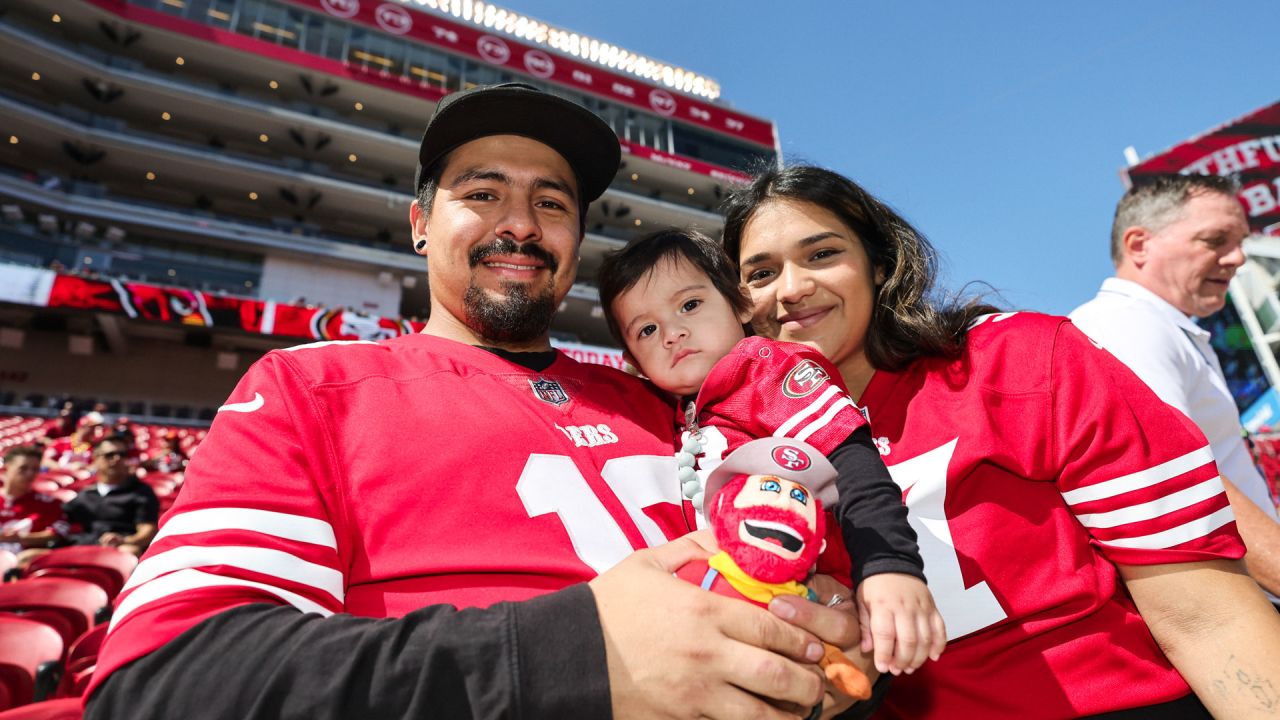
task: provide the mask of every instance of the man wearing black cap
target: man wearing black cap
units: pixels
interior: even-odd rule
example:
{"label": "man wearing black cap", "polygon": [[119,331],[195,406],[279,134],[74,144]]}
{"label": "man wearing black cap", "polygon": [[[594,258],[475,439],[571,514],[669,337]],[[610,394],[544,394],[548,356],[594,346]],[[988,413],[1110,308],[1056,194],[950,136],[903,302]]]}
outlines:
{"label": "man wearing black cap", "polygon": [[[672,407],[637,380],[606,367],[579,364],[549,348],[549,326],[576,273],[586,205],[604,192],[618,167],[620,146],[610,128],[586,109],[529,87],[515,84],[459,92],[442,100],[424,133],[410,217],[415,251],[427,258],[432,312],[424,333],[377,343],[323,343],[269,353],[243,377],[187,471],[184,490],[118,602],[90,692],[87,717],[363,718],[368,717],[795,717],[822,698],[819,638],[847,647],[857,641],[856,627],[846,614],[794,598],[768,612],[700,591],[672,577],[672,570],[707,552],[685,534],[692,529],[692,511],[683,504],[671,454]],[[797,710],[786,715],[760,698]]]}

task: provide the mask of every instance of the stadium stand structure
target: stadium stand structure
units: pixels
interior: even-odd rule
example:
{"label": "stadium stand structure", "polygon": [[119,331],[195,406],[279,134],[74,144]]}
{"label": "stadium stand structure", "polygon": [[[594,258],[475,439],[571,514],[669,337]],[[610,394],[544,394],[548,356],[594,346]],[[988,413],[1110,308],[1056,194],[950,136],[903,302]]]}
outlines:
{"label": "stadium stand structure", "polygon": [[50,415],[65,394],[124,405],[118,412],[180,424],[206,424],[248,364],[269,350],[308,340],[385,336],[414,330],[429,312],[423,261],[410,251],[407,220],[418,137],[437,101],[447,93],[479,84],[519,80],[585,104],[612,125],[624,149],[624,163],[609,190],[588,214],[580,277],[562,307],[553,333],[558,343],[581,359],[619,364],[592,282],[602,255],[640,231],[689,224],[715,234],[722,224],[716,209],[725,188],[754,163],[775,161],[779,153],[774,124],[725,105],[713,79],[487,4],[483,18],[444,3],[359,0],[12,0],[0,18],[0,110],[8,129],[0,141],[0,345],[0,411]]}

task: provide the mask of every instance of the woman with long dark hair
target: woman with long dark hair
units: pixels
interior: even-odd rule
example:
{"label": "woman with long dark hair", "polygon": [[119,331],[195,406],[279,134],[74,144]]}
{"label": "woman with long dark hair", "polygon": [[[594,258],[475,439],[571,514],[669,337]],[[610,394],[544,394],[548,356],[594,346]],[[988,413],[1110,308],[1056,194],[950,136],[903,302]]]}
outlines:
{"label": "woman with long dark hair", "polygon": [[1280,705],[1280,619],[1238,562],[1244,551],[1205,439],[1185,417],[1167,407],[1127,369],[1062,318],[1024,312],[1008,312],[974,301],[947,300],[935,294],[936,254],[924,237],[900,216],[849,179],[818,167],[770,168],[727,198],[724,243],[751,295],[756,333],[815,347],[839,369],[850,393],[866,409],[877,446],[905,497],[925,562],[925,574],[947,625],[950,643],[942,658],[894,681],[883,709],[893,718],[1207,717],[1206,706],[1220,717],[1243,718]]}

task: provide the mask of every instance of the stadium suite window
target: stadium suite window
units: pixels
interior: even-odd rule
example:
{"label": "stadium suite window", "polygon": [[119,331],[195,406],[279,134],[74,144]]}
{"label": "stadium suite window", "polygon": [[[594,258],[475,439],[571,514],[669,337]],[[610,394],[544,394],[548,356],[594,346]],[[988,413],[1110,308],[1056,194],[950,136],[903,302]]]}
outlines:
{"label": "stadium suite window", "polygon": [[302,32],[302,48],[305,52],[340,60],[345,56],[347,28],[337,23],[314,14],[307,14]]}
{"label": "stadium suite window", "polygon": [[777,157],[773,151],[755,147],[726,138],[722,138],[710,132],[687,126],[680,123],[673,123],[672,134],[675,154],[696,158],[725,167],[738,170],[749,170],[752,164],[760,161],[771,162]]}

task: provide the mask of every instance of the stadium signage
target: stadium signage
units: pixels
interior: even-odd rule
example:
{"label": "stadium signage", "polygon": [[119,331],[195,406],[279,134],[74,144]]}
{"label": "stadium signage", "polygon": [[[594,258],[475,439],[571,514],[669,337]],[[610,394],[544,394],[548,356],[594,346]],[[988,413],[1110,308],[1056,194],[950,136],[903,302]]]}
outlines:
{"label": "stadium signage", "polygon": [[505,64],[511,57],[510,47],[502,39],[489,35],[484,35],[476,40],[477,51],[481,58],[491,63],[499,65]]}
{"label": "stadium signage", "polygon": [[[0,263],[0,301],[31,306],[124,315],[135,320],[234,330],[255,334],[315,340],[381,340],[421,331],[426,324],[399,318],[383,317],[339,309],[330,309],[208,293],[190,289],[76,276],[45,269]],[[552,345],[577,361],[623,368],[624,360],[620,350],[603,347],[552,340]]]}
{"label": "stadium signage", "polygon": [[399,5],[384,3],[375,9],[375,19],[379,27],[392,34],[403,35],[409,32],[413,25],[413,19],[409,12]]}
{"label": "stadium signage", "polygon": [[541,78],[548,78],[552,76],[555,70],[555,64],[553,60],[550,56],[543,52],[534,50],[525,53],[523,62],[526,69],[532,74]]}
{"label": "stadium signage", "polygon": [[[634,79],[587,62],[582,62],[570,57],[557,57],[553,60],[551,54],[511,39],[502,39],[485,30],[486,26],[458,22],[399,3],[385,2],[374,7],[374,3],[355,0],[285,0],[293,4],[321,10],[331,15],[375,27],[429,44],[469,55],[491,64],[503,66],[652,112],[731,135],[771,148],[775,145],[772,123],[684,95],[676,95],[660,88],[644,92],[637,91]],[[394,7],[408,16],[408,20],[381,16],[376,13],[384,7]]]}
{"label": "stadium signage", "polygon": [[358,13],[360,8],[360,4],[359,0],[323,0],[322,3],[324,9],[329,13],[338,17],[344,18],[348,18],[352,17]]}
{"label": "stadium signage", "polygon": [[1140,182],[1144,176],[1171,173],[1229,175],[1236,177],[1241,185],[1239,197],[1247,212],[1251,231],[1263,234],[1280,235],[1280,102],[1249,114],[1147,159],[1126,171],[1130,182]]}
{"label": "stadium signage", "polygon": [[623,153],[648,160],[655,163],[683,170],[697,173],[728,182],[746,182],[750,179],[747,175],[699,161],[669,154],[624,140],[620,140]]}

